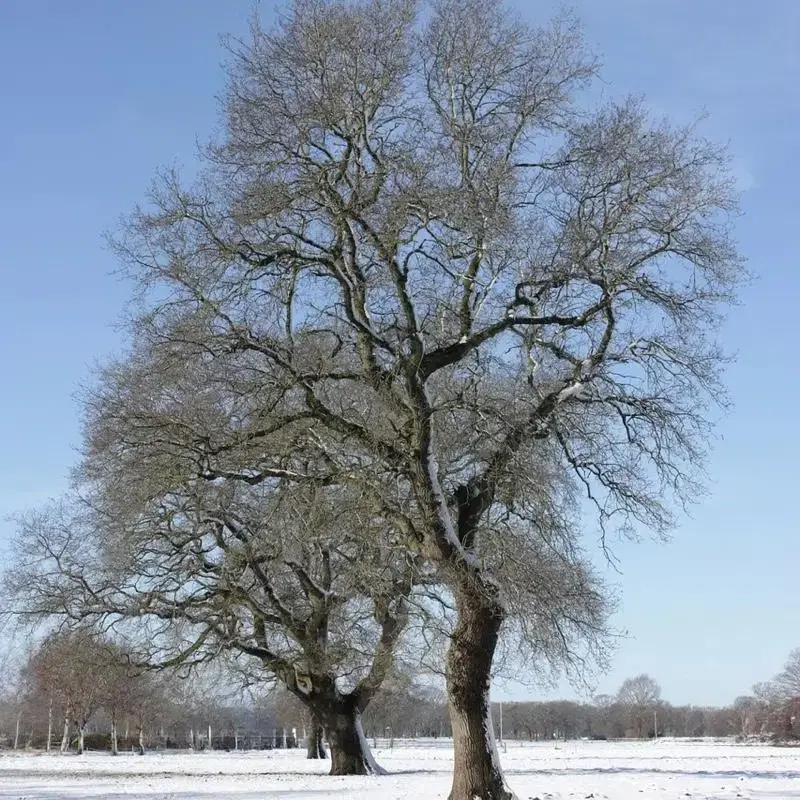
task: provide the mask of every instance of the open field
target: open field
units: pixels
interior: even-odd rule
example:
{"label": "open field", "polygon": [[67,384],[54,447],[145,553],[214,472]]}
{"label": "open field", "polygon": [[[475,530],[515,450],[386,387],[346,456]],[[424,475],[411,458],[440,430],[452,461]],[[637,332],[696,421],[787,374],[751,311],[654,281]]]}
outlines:
{"label": "open field", "polygon": [[[0,757],[0,798],[43,800],[62,798],[197,800],[216,798],[223,800],[319,800],[325,796],[345,800],[445,799],[450,779],[450,744],[442,741],[400,745],[377,751],[378,759],[392,773],[386,777],[332,778],[326,775],[327,763],[305,761],[301,750],[238,753],[150,754],[142,757],[126,754],[115,758],[98,752],[83,756],[3,753]],[[591,742],[508,744],[501,756],[511,785],[521,799],[555,800],[590,797],[594,800],[667,800],[690,797],[699,800],[757,799],[800,800],[800,750],[703,742],[662,741],[599,743]]]}

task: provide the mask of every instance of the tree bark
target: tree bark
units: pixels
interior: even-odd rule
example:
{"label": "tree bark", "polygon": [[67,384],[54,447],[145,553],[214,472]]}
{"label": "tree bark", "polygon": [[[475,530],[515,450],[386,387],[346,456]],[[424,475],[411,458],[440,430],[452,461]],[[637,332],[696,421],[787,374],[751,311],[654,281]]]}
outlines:
{"label": "tree bark", "polygon": [[13,750],[17,750],[18,748],[20,731],[21,719],[22,714],[19,712],[16,719],[15,733],[13,746]]}
{"label": "tree bark", "polygon": [[351,702],[342,702],[329,709],[323,716],[325,732],[331,749],[331,764],[330,775],[365,775],[369,773],[361,740],[358,733],[357,724],[358,711]]}
{"label": "tree bark", "polygon": [[53,717],[53,701],[51,696],[49,701],[48,708],[48,722],[47,735],[46,750],[48,753],[51,751],[52,741]]}
{"label": "tree bark", "polygon": [[117,722],[116,713],[112,713],[111,726],[111,754],[115,756],[118,755],[118,745]]}
{"label": "tree bark", "polygon": [[144,731],[143,724],[138,725],[138,755],[145,755],[144,736]]}
{"label": "tree bark", "polygon": [[[504,616],[504,610],[494,588],[476,576],[468,574],[454,592],[458,616],[448,652],[446,670],[447,694],[451,720],[454,745],[454,776],[449,800],[512,800],[514,794],[506,787],[495,743],[490,712],[489,695],[492,662]],[[471,581],[479,582],[483,585],[472,585]]]}
{"label": "tree bark", "polygon": [[85,724],[76,722],[76,727],[78,731],[78,745],[77,754],[81,756],[84,752],[85,732]]}
{"label": "tree bark", "polygon": [[64,726],[60,748],[61,753],[66,753],[69,746],[69,715],[67,712],[64,719]]}
{"label": "tree bark", "polygon": [[385,774],[373,757],[360,722],[360,715],[381,684],[392,662],[391,655],[397,638],[404,628],[406,618],[404,612],[391,617],[387,608],[381,624],[381,641],[369,673],[352,692],[344,694],[339,691],[333,678],[323,672],[305,676],[301,685],[292,669],[283,679],[287,687],[305,706],[311,730],[307,752],[308,758],[326,758],[322,736],[323,730],[328,742],[331,760],[330,775],[354,775]]}
{"label": "tree bark", "polygon": [[313,723],[310,730],[307,743],[307,759],[325,759],[327,755],[324,744],[324,733],[322,725],[317,723]]}

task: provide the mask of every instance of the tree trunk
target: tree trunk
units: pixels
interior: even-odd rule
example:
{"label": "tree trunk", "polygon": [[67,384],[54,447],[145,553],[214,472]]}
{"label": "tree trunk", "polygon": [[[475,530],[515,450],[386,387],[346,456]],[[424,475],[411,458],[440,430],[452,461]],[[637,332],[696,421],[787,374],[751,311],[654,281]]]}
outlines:
{"label": "tree trunk", "polygon": [[64,719],[64,726],[60,750],[63,753],[67,752],[69,745],[69,716],[67,712]]}
{"label": "tree trunk", "polygon": [[[353,775],[386,774],[374,760],[360,722],[361,704],[366,704],[370,696],[369,692],[361,691],[343,694],[336,688],[335,681],[324,675],[318,675],[313,681],[308,681],[308,688],[294,694],[304,704],[310,725],[311,734],[309,738],[307,752],[308,758],[326,758],[325,748],[322,739],[323,730],[329,744],[331,761],[330,775]],[[276,747],[278,731],[276,730]]]}
{"label": "tree trunk", "polygon": [[504,617],[504,610],[494,588],[489,585],[476,586],[469,581],[481,580],[475,576],[467,576],[455,592],[458,617],[447,656],[446,675],[448,701],[450,712],[454,745],[454,776],[449,800],[511,800],[514,796],[506,786],[499,762],[490,713],[489,696],[492,661]]}
{"label": "tree trunk", "polygon": [[76,722],[76,726],[78,733],[78,745],[77,754],[81,756],[84,752],[85,734],[85,724]]}
{"label": "tree trunk", "polygon": [[311,727],[307,742],[307,759],[325,759],[327,756],[324,744],[324,732],[321,724],[313,723]]}
{"label": "tree trunk", "polygon": [[144,731],[143,724],[139,724],[138,729],[138,755],[145,755],[144,736]]}
{"label": "tree trunk", "polygon": [[111,754],[115,756],[118,755],[118,746],[117,723],[116,713],[112,713],[111,724]]}
{"label": "tree trunk", "polygon": [[51,697],[48,706],[48,723],[47,734],[46,751],[49,753],[51,750],[52,740],[53,718],[53,702]]}
{"label": "tree trunk", "polygon": [[21,719],[21,712],[17,714],[16,720],[15,733],[13,747],[14,751],[18,749],[20,731]]}
{"label": "tree trunk", "polygon": [[357,711],[349,704],[337,704],[337,707],[330,710],[323,716],[326,735],[331,749],[331,775],[364,775],[368,774],[367,764],[357,726]]}

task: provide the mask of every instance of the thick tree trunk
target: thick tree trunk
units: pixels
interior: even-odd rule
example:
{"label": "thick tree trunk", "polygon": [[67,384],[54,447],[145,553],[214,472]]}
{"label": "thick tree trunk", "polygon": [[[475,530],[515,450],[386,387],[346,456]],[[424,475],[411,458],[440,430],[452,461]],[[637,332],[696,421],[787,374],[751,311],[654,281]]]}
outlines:
{"label": "thick tree trunk", "polygon": [[292,689],[299,700],[304,704],[310,725],[310,734],[307,752],[308,758],[326,758],[325,748],[322,739],[323,730],[329,746],[331,763],[329,775],[354,775],[385,774],[373,757],[360,722],[360,715],[374,688],[373,684],[344,695],[336,688],[335,681],[328,676],[318,675],[313,679],[305,681],[302,690]]}
{"label": "thick tree trunk", "polygon": [[144,729],[141,723],[138,727],[138,751],[139,755],[145,755],[144,734]]}
{"label": "thick tree trunk", "polygon": [[76,726],[78,733],[78,747],[77,751],[78,755],[82,755],[84,753],[85,733],[85,728],[84,724],[76,722]]}
{"label": "thick tree trunk", "polygon": [[307,743],[307,759],[325,759],[327,756],[324,744],[324,733],[322,725],[313,722],[310,731]]}
{"label": "thick tree trunk", "polygon": [[325,731],[331,750],[331,775],[364,775],[368,774],[367,764],[357,726],[357,711],[349,704],[338,704],[336,708],[330,709],[324,716]]}
{"label": "thick tree trunk", "polygon": [[481,587],[465,585],[456,589],[457,622],[448,652],[446,669],[447,691],[454,744],[454,776],[449,800],[511,800],[514,796],[506,786],[499,762],[490,713],[489,694],[492,661],[504,617],[503,607],[490,586]]}

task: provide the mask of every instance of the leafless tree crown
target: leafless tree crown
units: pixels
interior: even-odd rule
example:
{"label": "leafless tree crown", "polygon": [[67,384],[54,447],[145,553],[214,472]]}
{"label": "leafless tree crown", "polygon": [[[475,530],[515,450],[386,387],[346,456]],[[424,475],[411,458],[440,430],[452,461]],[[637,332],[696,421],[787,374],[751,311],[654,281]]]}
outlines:
{"label": "leafless tree crown", "polygon": [[[679,127],[654,118],[636,98],[589,108],[580,102],[597,69],[569,15],[537,28],[518,20],[499,0],[440,0],[421,5],[409,0],[295,0],[270,31],[253,22],[249,38],[229,42],[228,85],[222,101],[223,135],[203,149],[203,168],[190,186],[169,170],[156,181],[148,205],[134,212],[111,241],[141,300],[131,319],[132,349],[128,360],[108,367],[86,399],[86,448],[78,477],[86,493],[111,520],[161,501],[159,525],[180,529],[195,512],[235,540],[241,522],[218,511],[292,486],[355,497],[366,525],[380,521],[374,546],[405,549],[417,570],[448,588],[457,616],[447,670],[451,708],[465,714],[485,686],[499,629],[509,616],[524,640],[557,659],[573,657],[575,643],[602,635],[607,609],[603,589],[577,544],[587,498],[603,533],[611,526],[668,530],[676,507],[700,491],[714,407],[724,402],[717,324],[742,280],[742,265],[730,233],[737,202],[726,151],[703,138],[696,126]],[[455,786],[453,797],[505,797],[491,765],[471,785]],[[124,563],[138,539],[127,530],[107,552]],[[476,717],[455,728],[480,734]]]}

